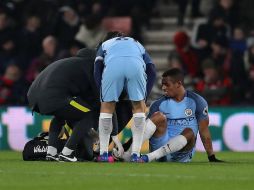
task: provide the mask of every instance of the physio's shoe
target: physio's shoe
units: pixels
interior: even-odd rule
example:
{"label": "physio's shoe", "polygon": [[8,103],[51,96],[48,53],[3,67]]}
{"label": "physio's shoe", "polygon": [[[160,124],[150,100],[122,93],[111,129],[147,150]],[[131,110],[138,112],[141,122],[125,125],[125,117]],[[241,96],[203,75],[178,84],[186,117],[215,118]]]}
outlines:
{"label": "physio's shoe", "polygon": [[73,153],[69,155],[65,155],[61,153],[59,155],[59,162],[77,162],[78,160],[74,155]]}
{"label": "physio's shoe", "polygon": [[59,161],[59,159],[58,154],[54,155],[54,156],[50,154],[47,154],[45,160],[48,161]]}
{"label": "physio's shoe", "polygon": [[135,153],[134,152],[131,156],[130,162],[139,163],[143,163],[144,161],[144,159],[143,161],[141,157],[140,157]]}

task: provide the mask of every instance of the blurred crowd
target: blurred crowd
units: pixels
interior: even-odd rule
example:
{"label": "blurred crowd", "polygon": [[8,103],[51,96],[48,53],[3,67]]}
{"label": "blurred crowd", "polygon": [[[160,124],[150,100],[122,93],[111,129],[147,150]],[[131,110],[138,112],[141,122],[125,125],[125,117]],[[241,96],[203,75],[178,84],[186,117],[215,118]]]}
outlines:
{"label": "blurred crowd", "polygon": [[[195,10],[191,12],[191,17],[203,17],[202,22],[196,22],[193,27],[191,36],[186,32],[182,30],[176,32],[173,38],[174,50],[169,53],[168,59],[169,67],[177,67],[182,69],[186,75],[186,85],[191,89],[196,91],[205,97],[210,105],[254,105],[254,53],[254,15],[252,9],[254,6],[254,1],[245,1],[221,0],[213,1],[208,12],[203,12],[199,9],[201,2],[208,2],[205,0],[192,0],[191,3]],[[179,8],[178,25],[184,25],[184,12],[182,7],[186,7],[189,2],[186,0],[177,1]]]}
{"label": "blurred crowd", "polygon": [[35,78],[43,69],[56,60],[76,55],[79,49],[84,47],[95,48],[103,38],[106,32],[104,27],[102,27],[102,22],[105,17],[119,17],[127,16],[132,19],[132,29],[130,35],[140,41],[143,41],[140,30],[142,26],[148,24],[154,2],[153,0],[140,0],[138,1],[132,0],[42,0],[1,0],[0,3],[0,105],[26,105],[26,93],[29,86]]}
{"label": "blurred crowd", "polygon": [[[38,74],[51,63],[57,60],[75,55],[80,48],[86,47],[95,48],[107,31],[102,25],[103,19],[107,17],[128,16],[132,19],[132,29],[130,35],[143,43],[142,28],[149,28],[151,16],[160,15],[155,11],[157,0],[0,0],[0,105],[27,105],[26,93],[29,86]],[[191,2],[192,8],[191,15],[194,19],[200,17],[207,17],[207,22],[199,23],[194,26],[191,37],[184,31],[177,31],[174,36],[173,41],[175,48],[169,52],[168,61],[170,67],[181,67],[186,75],[186,85],[206,97],[210,105],[254,104],[254,33],[253,10],[249,11],[250,7],[254,8],[254,1],[248,0],[235,1],[231,0],[179,0],[175,2],[179,7],[178,25],[185,26],[184,20],[187,4]],[[203,2],[211,3],[211,8],[203,14],[199,9]]]}

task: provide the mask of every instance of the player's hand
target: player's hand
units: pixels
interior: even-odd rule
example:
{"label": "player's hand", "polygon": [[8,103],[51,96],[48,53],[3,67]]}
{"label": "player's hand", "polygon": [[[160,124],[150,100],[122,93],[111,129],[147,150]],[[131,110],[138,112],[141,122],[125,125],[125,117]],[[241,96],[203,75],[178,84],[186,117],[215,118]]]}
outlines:
{"label": "player's hand", "polygon": [[118,157],[120,157],[121,158],[124,152],[124,149],[120,141],[117,136],[112,136],[112,139],[115,144],[117,148],[117,153]]}
{"label": "player's hand", "polygon": [[209,156],[208,157],[209,162],[224,162],[224,161],[217,159],[214,154]]}

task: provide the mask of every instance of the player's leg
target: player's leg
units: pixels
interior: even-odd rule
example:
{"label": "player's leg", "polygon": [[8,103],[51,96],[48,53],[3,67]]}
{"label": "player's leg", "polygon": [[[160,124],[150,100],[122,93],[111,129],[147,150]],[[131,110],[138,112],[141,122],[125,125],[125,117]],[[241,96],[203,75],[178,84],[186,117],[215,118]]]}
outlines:
{"label": "player's leg", "polygon": [[[98,117],[98,113],[94,112],[90,111],[92,112],[85,113],[87,114],[79,121],[72,123],[73,128],[72,133],[66,143],[60,155],[59,156],[59,160],[62,161],[69,161],[73,162],[78,160],[74,157],[76,156],[74,150],[77,150],[78,147],[83,146],[84,152],[88,154],[83,156],[82,160],[83,159],[87,159],[92,160],[93,155],[92,152],[93,145],[92,143],[88,143],[84,144],[84,141],[91,142],[92,142],[92,138],[89,134],[90,131],[94,126]],[[94,116],[95,114],[97,117],[96,119]]]}
{"label": "player's leg", "polygon": [[140,155],[140,151],[142,144],[143,140],[143,136],[145,128],[145,103],[146,102],[142,101],[137,102],[133,101],[133,125],[131,128],[133,141],[132,146],[132,157],[133,157],[131,161],[135,161]]}
{"label": "player's leg", "polygon": [[150,153],[143,157],[146,160],[144,161],[149,161],[158,160],[163,157],[169,154],[174,153],[178,151],[187,151],[192,149],[195,143],[195,136],[193,131],[189,128],[185,128],[181,134],[174,137],[170,139],[167,143],[156,150]]}
{"label": "player's leg", "polygon": [[115,102],[101,102],[101,110],[99,118],[99,130],[100,148],[100,156],[102,160],[101,160],[102,162],[105,157],[105,161],[107,161],[108,153],[108,149],[110,137],[113,127],[112,122],[112,118],[115,107]]}
{"label": "player's leg", "polygon": [[50,161],[54,161],[58,160],[57,152],[58,136],[60,133],[62,129],[62,127],[65,123],[65,121],[59,118],[55,117],[52,118],[49,129],[48,149],[47,152],[46,160]]}
{"label": "player's leg", "polygon": [[[150,117],[151,118],[146,120],[145,129],[143,137],[142,144],[147,140],[148,140],[152,137],[155,138],[159,138],[165,134],[167,129],[166,117],[160,112],[156,112]],[[127,143],[123,145],[126,151],[123,155],[122,158],[124,161],[130,161],[132,141],[132,137]],[[130,147],[127,147],[128,146]]]}
{"label": "player's leg", "polygon": [[137,157],[138,159],[140,155],[140,151],[143,139],[143,136],[145,128],[145,111],[146,107],[145,103],[146,93],[146,79],[145,66],[143,62],[134,58],[128,58],[127,62],[128,60],[128,64],[126,64],[125,74],[127,81],[126,80],[127,86],[127,90],[129,97],[129,98],[132,102],[132,107],[134,125],[131,128],[133,140],[132,147],[132,157],[133,157],[131,161],[135,161],[136,163]]}
{"label": "player's leg", "polygon": [[[92,126],[87,122],[80,126],[76,127],[77,124],[85,118],[89,117],[89,115],[91,115],[97,111],[91,111],[92,108],[85,102],[82,99],[78,98],[72,98],[74,99],[70,100],[69,104],[64,106],[62,109],[56,111],[54,114],[57,118],[61,118],[65,121],[71,126],[73,130],[71,135],[64,147],[62,151],[59,155],[59,160],[64,161],[68,161],[65,157],[70,157],[69,161],[77,161],[74,157],[74,152],[76,148],[77,142],[78,142],[80,138],[82,138],[83,133],[79,132],[80,131],[89,131],[85,128],[90,128],[94,127]],[[90,122],[96,122],[96,118],[91,118]],[[97,117],[98,115],[98,110],[97,112]],[[60,158],[63,157],[63,159]]]}
{"label": "player's leg", "polygon": [[115,102],[117,102],[120,95],[123,89],[124,85],[124,78],[125,80],[123,73],[122,74],[123,67],[119,66],[120,62],[114,61],[115,62],[110,62],[105,69],[103,73],[101,87],[101,107],[99,119],[99,128],[100,150],[100,154],[99,161],[108,161],[108,150],[110,135],[112,131],[113,126],[112,125],[112,121],[113,113],[115,110]]}

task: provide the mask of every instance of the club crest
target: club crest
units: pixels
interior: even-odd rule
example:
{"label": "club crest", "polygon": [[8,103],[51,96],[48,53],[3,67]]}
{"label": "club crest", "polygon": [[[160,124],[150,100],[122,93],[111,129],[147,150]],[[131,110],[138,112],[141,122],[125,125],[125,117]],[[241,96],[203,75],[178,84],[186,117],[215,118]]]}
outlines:
{"label": "club crest", "polygon": [[192,110],[188,108],[186,109],[185,110],[185,115],[187,116],[191,116],[192,114]]}

